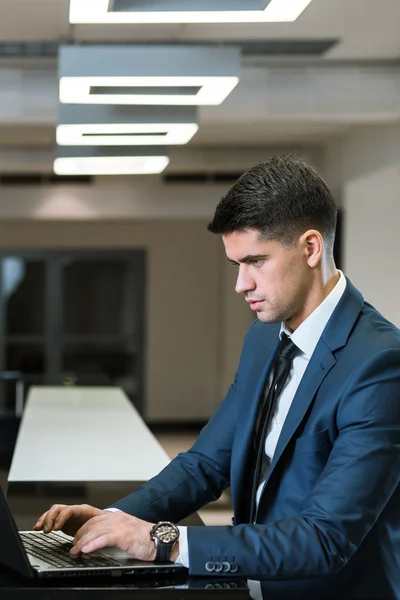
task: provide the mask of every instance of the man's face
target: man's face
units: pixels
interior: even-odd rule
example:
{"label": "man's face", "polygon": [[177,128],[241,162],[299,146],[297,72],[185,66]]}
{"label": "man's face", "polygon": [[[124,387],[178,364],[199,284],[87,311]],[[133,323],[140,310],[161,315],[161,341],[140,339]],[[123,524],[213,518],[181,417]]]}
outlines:
{"label": "man's face", "polygon": [[235,289],[237,293],[243,294],[251,309],[255,311],[259,319],[266,323],[272,323],[285,321],[289,327],[295,328],[301,321],[311,283],[311,270],[307,262],[307,251],[300,241],[296,246],[289,248],[277,241],[261,239],[259,231],[251,229],[244,231],[239,231],[224,235],[223,240],[228,260],[239,269]]}

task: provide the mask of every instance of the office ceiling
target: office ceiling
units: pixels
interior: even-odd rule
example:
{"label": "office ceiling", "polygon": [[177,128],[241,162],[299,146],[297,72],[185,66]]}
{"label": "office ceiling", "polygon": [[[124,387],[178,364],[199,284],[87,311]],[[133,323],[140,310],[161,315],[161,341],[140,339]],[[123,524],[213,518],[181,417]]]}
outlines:
{"label": "office ceiling", "polygon": [[400,4],[398,0],[313,0],[295,23],[216,24],[136,25],[70,25],[68,21],[69,0],[0,0],[0,42],[32,41],[115,42],[172,41],[176,42],[199,41],[225,42],[232,41],[251,41],[326,40],[339,39],[339,44],[328,52],[323,59],[362,60],[400,59]]}
{"label": "office ceiling", "polygon": [[[372,70],[375,78],[381,66],[387,77],[383,93],[400,91],[400,79],[394,81],[390,90],[390,69],[400,68],[400,0],[313,0],[295,23],[127,25],[70,25],[68,21],[69,0],[0,0],[0,72],[15,72],[20,68],[47,76],[46,93],[51,96],[50,108],[39,117],[32,112],[0,119],[0,148],[51,148],[54,142],[57,92],[56,50],[59,43],[189,43],[240,44],[243,49],[243,64],[246,71],[239,84],[225,103],[219,107],[202,107],[199,112],[200,128],[188,147],[244,147],[278,144],[299,144],[320,143],[345,133],[356,123],[400,119],[400,111],[396,114],[388,101],[382,105],[382,113],[378,119],[378,84],[369,102],[357,117],[358,103],[364,98],[354,100],[350,111],[336,111],[336,105],[328,106],[329,94],[339,96],[342,91],[335,83],[341,75],[337,69],[360,67]],[[314,98],[307,99],[309,110],[295,111],[291,106],[279,111],[280,100],[276,91],[285,77],[284,69],[291,69],[287,95],[299,93],[294,83],[296,78],[312,77],[308,69],[320,69],[318,76],[322,75],[324,65],[333,77],[327,84],[322,109],[314,108]],[[349,70],[349,77],[343,88],[343,107],[354,83]],[[3,95],[0,88],[0,112],[8,108],[13,96]],[[273,87],[275,95],[263,100],[263,94]],[[320,95],[325,79],[320,78],[316,96]],[[366,87],[369,81],[363,70],[361,79]],[[262,69],[272,68],[267,80]]]}

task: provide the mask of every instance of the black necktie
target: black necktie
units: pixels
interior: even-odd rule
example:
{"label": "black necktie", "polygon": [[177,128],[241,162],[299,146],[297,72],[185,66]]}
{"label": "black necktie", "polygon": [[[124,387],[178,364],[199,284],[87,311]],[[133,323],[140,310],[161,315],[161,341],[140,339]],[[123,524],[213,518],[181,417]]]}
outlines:
{"label": "black necktie", "polygon": [[265,453],[265,441],[271,414],[277,399],[280,395],[284,386],[290,371],[292,362],[294,357],[298,351],[298,348],[285,333],[282,333],[281,340],[276,353],[272,367],[273,371],[273,376],[271,384],[266,386],[267,391],[259,407],[256,422],[254,436],[254,447],[256,455],[255,466],[253,480],[251,504],[251,522],[253,522],[256,512],[256,496],[258,488],[261,483],[265,478],[269,465],[269,460]]}

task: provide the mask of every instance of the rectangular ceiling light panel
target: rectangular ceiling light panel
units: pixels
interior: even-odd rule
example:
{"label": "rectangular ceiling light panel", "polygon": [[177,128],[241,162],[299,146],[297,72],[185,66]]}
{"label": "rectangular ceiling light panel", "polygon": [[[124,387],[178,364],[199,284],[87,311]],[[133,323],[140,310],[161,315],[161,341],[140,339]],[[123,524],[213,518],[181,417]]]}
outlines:
{"label": "rectangular ceiling light panel", "polygon": [[59,175],[140,175],[161,173],[169,163],[169,159],[165,152],[165,147],[155,150],[147,147],[135,149],[119,148],[98,148],[65,147],[57,149],[57,156],[54,161],[54,172]]}
{"label": "rectangular ceiling light panel", "polygon": [[138,157],[78,157],[56,158],[53,165],[54,171],[57,175],[135,175],[156,174],[160,173],[165,169],[169,162],[168,157],[161,156],[157,157]]}
{"label": "rectangular ceiling light panel", "polygon": [[56,134],[57,143],[62,146],[99,146],[180,145],[188,143],[198,130],[197,119],[197,111],[195,107],[148,107],[100,105],[93,106],[60,104]]}
{"label": "rectangular ceiling light panel", "polygon": [[[238,83],[237,77],[150,77],[69,77],[60,79],[59,98],[62,103],[91,104],[160,105],[218,105],[222,103]],[[99,87],[103,93],[97,92]],[[153,93],[150,88],[155,88]]]}
{"label": "rectangular ceiling light panel", "polygon": [[59,54],[59,95],[61,103],[94,104],[172,105],[220,105],[238,84],[241,59],[240,50],[236,48],[225,48],[181,45],[175,46],[162,45],[146,46],[99,46],[61,46]]}
{"label": "rectangular ceiling light panel", "polygon": [[123,124],[102,123],[94,124],[76,124],[58,125],[56,132],[56,140],[59,145],[81,145],[85,146],[89,145],[102,146],[115,145],[119,146],[144,145],[182,145],[188,143],[198,129],[198,124],[170,124],[161,122],[156,124],[127,123]]}
{"label": "rectangular ceiling light panel", "polygon": [[291,22],[296,20],[312,0],[201,0],[137,0],[70,0],[70,23],[77,23],[222,23],[271,22]]}

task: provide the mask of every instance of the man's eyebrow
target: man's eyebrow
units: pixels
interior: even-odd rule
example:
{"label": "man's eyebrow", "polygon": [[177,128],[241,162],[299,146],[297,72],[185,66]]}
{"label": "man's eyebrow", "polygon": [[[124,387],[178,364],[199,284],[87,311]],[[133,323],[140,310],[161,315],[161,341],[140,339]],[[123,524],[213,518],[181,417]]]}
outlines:
{"label": "man's eyebrow", "polygon": [[229,262],[230,262],[235,265],[242,263],[247,263],[252,262],[252,261],[266,258],[266,255],[262,255],[258,254],[257,255],[253,255],[249,254],[251,255],[246,255],[245,257],[241,258],[237,261],[234,261],[234,260],[227,257]]}

